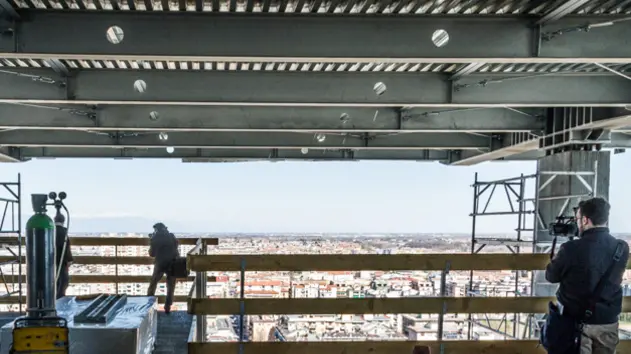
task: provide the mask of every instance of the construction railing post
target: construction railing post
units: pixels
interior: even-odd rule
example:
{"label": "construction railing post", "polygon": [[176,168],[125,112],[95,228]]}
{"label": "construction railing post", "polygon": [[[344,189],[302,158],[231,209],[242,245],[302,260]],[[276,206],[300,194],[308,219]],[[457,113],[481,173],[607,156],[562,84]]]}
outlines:
{"label": "construction railing post", "polygon": [[[447,309],[447,303],[443,299],[443,303],[439,314],[437,340],[442,341],[443,340],[444,322],[444,315]],[[440,295],[442,298],[446,297],[446,278],[449,272],[450,268],[450,261],[447,261],[441,275],[440,290]],[[440,346],[440,350],[441,354],[443,354],[443,345],[441,342]]]}
{"label": "construction railing post", "polygon": [[241,259],[240,282],[240,299],[239,326],[239,340],[241,343],[244,342],[245,332],[245,312],[244,303],[245,293],[244,295],[245,287],[245,271],[246,263],[245,259]]}
{"label": "construction railing post", "polygon": [[[197,271],[195,278],[195,288],[196,298],[201,299],[206,299],[207,276],[205,271]],[[196,324],[197,342],[206,342],[206,315],[196,314]],[[199,252],[200,255],[205,255],[207,250],[207,246],[206,241],[202,238],[200,240],[201,246]]]}

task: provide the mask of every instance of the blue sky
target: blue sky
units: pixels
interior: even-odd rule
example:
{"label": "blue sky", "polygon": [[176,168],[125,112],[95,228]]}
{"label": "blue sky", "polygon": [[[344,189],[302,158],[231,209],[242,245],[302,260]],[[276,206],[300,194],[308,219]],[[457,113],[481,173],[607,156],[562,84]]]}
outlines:
{"label": "blue sky", "polygon": [[[22,173],[24,199],[23,214],[30,214],[30,194],[65,190],[69,195],[67,202],[75,219],[143,218],[148,220],[146,230],[150,231],[152,221],[162,220],[181,231],[248,232],[471,232],[472,184],[475,171],[482,179],[489,180],[515,176],[520,173],[535,173],[535,162],[497,162],[468,167],[450,167],[438,163],[416,162],[271,162],[206,164],[202,163],[185,164],[175,160],[134,160],[58,159],[54,160],[36,160],[20,164],[0,164],[0,180],[9,181],[16,179],[18,173]],[[610,194],[612,209],[611,224],[614,232],[631,231],[631,221],[627,204],[631,197],[631,190],[624,181],[631,175],[631,154],[613,155]],[[477,228],[483,232],[508,232],[516,227],[516,217],[486,217]],[[505,196],[498,193],[491,204],[498,210],[506,210]]]}

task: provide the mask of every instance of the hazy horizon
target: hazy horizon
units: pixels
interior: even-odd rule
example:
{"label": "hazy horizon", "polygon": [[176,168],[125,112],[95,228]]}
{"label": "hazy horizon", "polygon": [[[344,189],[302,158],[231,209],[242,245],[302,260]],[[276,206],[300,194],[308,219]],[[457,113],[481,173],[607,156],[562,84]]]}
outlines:
{"label": "hazy horizon", "polygon": [[[255,233],[355,233],[470,234],[473,192],[472,185],[476,171],[480,180],[494,180],[536,173],[536,161],[494,162],[471,166],[448,166],[439,163],[399,161],[325,162],[263,162],[204,164],[183,163],[173,160],[56,159],[52,160],[36,160],[24,163],[2,164],[0,181],[15,181],[19,172],[22,176],[23,187],[22,222],[31,214],[30,194],[67,191],[67,205],[71,212],[71,232],[151,232],[154,222],[162,221],[174,232]],[[631,154],[612,154],[609,200],[612,206],[610,224],[614,233],[631,232],[631,219],[627,214],[631,191],[626,181],[631,172]],[[518,217],[513,215],[477,217],[476,233],[514,235]],[[498,189],[488,211],[505,211],[509,209],[503,187]],[[526,191],[526,198],[534,196],[534,178]]]}

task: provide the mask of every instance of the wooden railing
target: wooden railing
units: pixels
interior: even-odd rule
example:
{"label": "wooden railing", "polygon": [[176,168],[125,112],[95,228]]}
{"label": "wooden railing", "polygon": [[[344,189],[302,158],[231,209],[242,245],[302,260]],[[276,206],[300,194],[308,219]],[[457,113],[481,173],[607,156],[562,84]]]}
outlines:
{"label": "wooden railing", "polygon": [[[310,271],[409,270],[442,271],[444,276],[450,271],[533,270],[544,270],[550,258],[545,254],[438,254],[392,255],[217,255],[208,256],[190,254],[188,258],[189,267],[203,277],[206,271],[241,271],[243,280],[245,271]],[[212,299],[192,297],[189,301],[188,312],[197,315],[198,319],[205,315],[310,314],[423,314],[432,313],[441,316],[448,313],[544,313],[547,309],[547,303],[554,299],[549,297],[435,297],[409,298],[263,299],[249,298],[227,299]],[[412,342],[408,341],[358,342],[234,342],[228,343],[206,342],[204,333],[189,343],[189,354],[234,354],[272,354],[276,353],[293,354],[398,353],[412,353],[415,345],[429,345],[433,353],[456,354],[517,354],[546,353],[534,340],[468,341],[450,341]],[[618,347],[618,354],[631,354],[631,341],[622,341]],[[631,312],[631,297],[625,297],[622,311]]]}
{"label": "wooden railing", "polygon": [[[117,256],[119,247],[134,246],[149,246],[149,237],[71,237],[70,241],[73,248],[81,246],[91,246],[100,247],[111,246],[115,247],[114,256],[107,257],[103,256],[74,256],[74,265],[149,265],[153,264],[153,259],[148,256],[143,257],[123,256]],[[70,275],[70,284],[88,283],[92,284],[143,283],[147,283],[151,280],[151,275]],[[199,239],[195,238],[179,238],[178,240],[180,245],[196,245]],[[15,244],[17,248],[17,241],[15,237],[0,237],[0,244]],[[0,298],[0,304],[17,303],[19,297],[15,296]],[[14,274],[6,274],[4,277],[7,283],[18,283],[18,276]],[[205,238],[204,242],[210,246],[218,244],[218,238]],[[175,295],[175,302],[186,302],[189,297],[186,295]],[[0,256],[0,262],[11,260],[16,258],[13,256]],[[24,265],[26,258],[24,248],[22,249],[22,262]],[[159,302],[164,302],[165,296],[158,296]],[[214,281],[215,277],[208,277],[208,281]],[[192,275],[187,281],[195,281]],[[5,281],[0,277],[0,285]],[[26,278],[24,274],[22,281],[24,283]],[[26,243],[23,237],[23,245]]]}

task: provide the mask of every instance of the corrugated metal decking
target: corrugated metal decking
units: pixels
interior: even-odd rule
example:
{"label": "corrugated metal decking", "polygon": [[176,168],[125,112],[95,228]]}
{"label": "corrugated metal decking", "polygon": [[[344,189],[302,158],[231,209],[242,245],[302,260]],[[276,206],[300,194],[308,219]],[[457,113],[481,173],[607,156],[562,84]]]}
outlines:
{"label": "corrugated metal decking", "polygon": [[[501,0],[491,1],[451,0],[287,1],[236,1],[0,0],[0,80],[0,161],[29,159],[35,157],[104,157],[113,158],[170,157],[193,161],[225,161],[297,159],[320,160],[393,159],[441,161],[460,165],[496,159],[532,159],[543,155],[538,143],[552,107],[572,107],[583,115],[566,117],[573,144],[591,143],[594,135],[604,147],[623,148],[630,146],[628,110],[631,106],[631,2],[620,0],[584,1]],[[582,134],[593,129],[605,130],[605,134]]]}

